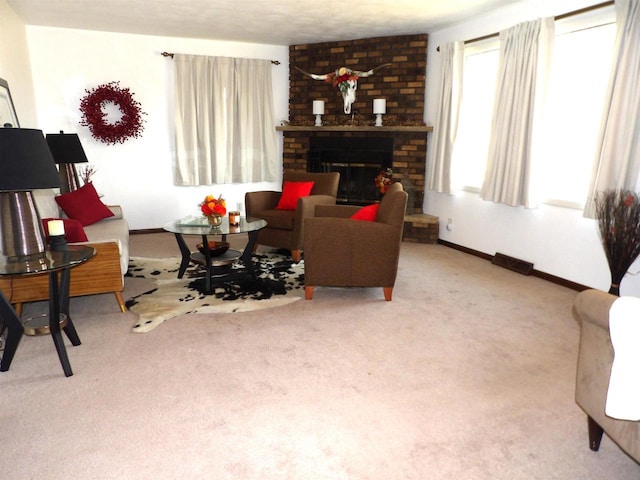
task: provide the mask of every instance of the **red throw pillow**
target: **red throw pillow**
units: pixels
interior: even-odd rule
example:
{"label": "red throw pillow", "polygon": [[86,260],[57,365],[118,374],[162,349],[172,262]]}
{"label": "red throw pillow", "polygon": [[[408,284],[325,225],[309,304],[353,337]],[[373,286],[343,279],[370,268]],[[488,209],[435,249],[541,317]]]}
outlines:
{"label": "red throw pillow", "polygon": [[101,201],[92,183],[87,183],[82,187],[74,191],[60,195],[55,197],[55,200],[69,218],[77,220],[84,226],[90,225],[115,214]]}
{"label": "red throw pillow", "polygon": [[309,196],[314,184],[314,181],[304,182],[294,182],[284,181],[283,191],[277,206],[276,209],[283,210],[295,210],[299,198]]}
{"label": "red throw pillow", "polygon": [[48,222],[52,220],[62,220],[64,227],[66,241],[70,243],[79,242],[86,242],[88,239],[81,223],[76,220],[68,218],[44,218],[42,222],[47,242],[49,241]]}
{"label": "red throw pillow", "polygon": [[354,214],[350,218],[352,219],[368,221],[376,221],[379,207],[379,204],[371,204],[373,205],[366,206],[360,209]]}

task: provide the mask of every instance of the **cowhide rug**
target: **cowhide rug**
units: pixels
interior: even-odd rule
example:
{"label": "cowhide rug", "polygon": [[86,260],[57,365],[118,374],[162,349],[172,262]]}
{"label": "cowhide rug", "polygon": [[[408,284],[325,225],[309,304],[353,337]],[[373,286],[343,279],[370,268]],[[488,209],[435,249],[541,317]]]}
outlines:
{"label": "cowhide rug", "polygon": [[295,264],[290,257],[275,252],[260,254],[253,254],[253,261],[259,273],[257,281],[248,276],[225,283],[214,283],[215,288],[212,294],[205,293],[205,268],[195,265],[190,265],[182,279],[177,278],[180,262],[178,257],[158,259],[154,258],[131,257],[127,277],[154,278],[157,286],[149,291],[129,299],[126,304],[130,311],[136,313],[139,319],[132,328],[133,332],[144,333],[153,329],[169,318],[189,313],[231,313],[248,311],[284,305],[302,298],[304,290],[304,261]]}

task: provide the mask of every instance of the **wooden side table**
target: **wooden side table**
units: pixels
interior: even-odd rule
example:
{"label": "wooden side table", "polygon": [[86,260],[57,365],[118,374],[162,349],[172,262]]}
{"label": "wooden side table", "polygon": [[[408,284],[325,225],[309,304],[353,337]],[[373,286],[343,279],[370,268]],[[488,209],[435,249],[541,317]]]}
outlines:
{"label": "wooden side table", "polygon": [[[4,256],[0,256],[0,276],[14,276],[33,275],[49,273],[49,329],[66,377],[73,375],[61,333],[60,320],[60,315],[65,314],[67,321],[64,332],[74,346],[80,345],[80,340],[76,331],[69,313],[69,279],[70,269],[85,262],[94,256],[96,252],[94,248],[82,245],[68,245],[63,251],[52,251],[48,250],[39,258],[27,260],[12,260]],[[0,316],[6,325],[7,331],[6,343],[0,364],[0,372],[8,371],[24,332],[24,328],[18,315],[11,304],[11,293],[8,300],[3,292],[0,292]]]}

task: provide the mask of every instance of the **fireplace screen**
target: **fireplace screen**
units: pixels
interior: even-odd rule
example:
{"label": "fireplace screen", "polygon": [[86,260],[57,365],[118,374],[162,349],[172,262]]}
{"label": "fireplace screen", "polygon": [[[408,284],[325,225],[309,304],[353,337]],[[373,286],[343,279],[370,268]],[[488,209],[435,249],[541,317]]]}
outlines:
{"label": "fireplace screen", "polygon": [[325,137],[311,137],[307,166],[308,172],[339,172],[340,176],[337,203],[355,205],[367,205],[379,200],[380,196],[374,181],[380,170],[385,170],[392,167],[393,151],[393,138],[381,138]]}

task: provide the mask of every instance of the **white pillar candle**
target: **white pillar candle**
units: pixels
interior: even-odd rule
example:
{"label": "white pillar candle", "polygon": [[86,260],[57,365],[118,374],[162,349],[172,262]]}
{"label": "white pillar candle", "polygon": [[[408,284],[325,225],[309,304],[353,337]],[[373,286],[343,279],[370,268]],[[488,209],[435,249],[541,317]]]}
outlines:
{"label": "white pillar candle", "polygon": [[374,99],[373,102],[373,113],[376,114],[385,114],[386,112],[386,99]]}
{"label": "white pillar candle", "polygon": [[313,103],[313,114],[316,115],[323,115],[324,113],[324,101],[320,100],[314,100]]}
{"label": "white pillar candle", "polygon": [[63,220],[51,220],[49,221],[48,222],[48,226],[49,236],[63,236],[65,233]]}

